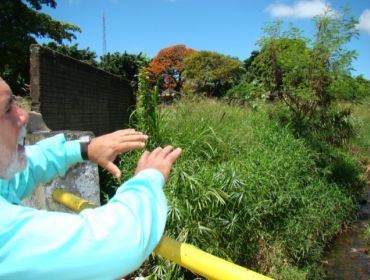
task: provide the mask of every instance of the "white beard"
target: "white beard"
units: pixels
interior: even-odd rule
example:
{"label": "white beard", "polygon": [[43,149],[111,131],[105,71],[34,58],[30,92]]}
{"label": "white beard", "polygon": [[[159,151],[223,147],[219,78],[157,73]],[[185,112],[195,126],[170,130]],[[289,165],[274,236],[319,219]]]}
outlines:
{"label": "white beard", "polygon": [[[25,155],[24,152],[19,152],[18,150],[14,151],[5,150],[4,147],[0,147],[0,178],[3,178],[8,180],[12,178],[15,174],[23,170],[24,170],[27,165],[27,160]],[[22,142],[26,134],[26,128],[22,127],[18,137],[19,141],[16,143]]]}
{"label": "white beard", "polygon": [[10,158],[10,164],[0,173],[2,173],[1,176],[2,177],[8,180],[12,178],[15,174],[25,169],[27,162],[24,154],[23,153],[21,154],[18,152],[14,153],[13,153],[11,160]]}

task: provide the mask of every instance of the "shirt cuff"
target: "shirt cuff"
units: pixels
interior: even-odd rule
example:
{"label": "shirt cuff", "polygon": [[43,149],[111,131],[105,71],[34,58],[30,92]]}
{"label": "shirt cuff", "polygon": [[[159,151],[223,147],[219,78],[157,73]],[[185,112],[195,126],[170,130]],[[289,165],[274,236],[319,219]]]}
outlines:
{"label": "shirt cuff", "polygon": [[143,177],[147,178],[149,177],[154,183],[162,188],[164,187],[165,182],[163,174],[158,170],[153,168],[147,168],[149,169],[145,169],[139,172],[135,177]]}
{"label": "shirt cuff", "polygon": [[141,183],[142,181],[144,186],[153,187],[162,190],[165,183],[164,177],[160,171],[156,169],[152,168],[148,168],[141,171],[129,180],[127,181],[117,189],[116,193],[119,193],[124,191],[126,187],[130,187],[132,184],[136,184],[141,181]]}
{"label": "shirt cuff", "polygon": [[65,144],[67,156],[71,164],[77,163],[79,162],[83,162],[82,156],[81,155],[81,151],[80,142],[77,140],[73,140],[71,141],[67,141]]}

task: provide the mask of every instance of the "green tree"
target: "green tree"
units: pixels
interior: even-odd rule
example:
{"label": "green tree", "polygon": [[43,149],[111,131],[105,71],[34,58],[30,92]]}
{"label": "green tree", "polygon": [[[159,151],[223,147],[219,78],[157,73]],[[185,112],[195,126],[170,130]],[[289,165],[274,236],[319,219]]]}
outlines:
{"label": "green tree", "polygon": [[232,58],[215,52],[207,51],[199,51],[187,57],[184,61],[185,67],[184,76],[186,79],[186,88],[192,91],[199,92],[203,92],[213,96],[220,96],[226,93],[227,89],[239,81],[240,77],[243,73],[243,65],[238,59]]}
{"label": "green tree", "polygon": [[266,92],[268,92],[269,99],[281,98],[283,97],[284,83],[284,79],[287,80],[286,76],[290,74],[295,77],[295,84],[302,79],[302,75],[307,66],[309,49],[307,46],[308,40],[301,37],[301,33],[297,28],[290,24],[288,31],[282,31],[283,22],[279,20],[265,26],[264,29],[265,36],[258,40],[260,51],[254,58],[249,68],[252,76],[264,84]]}
{"label": "green tree", "polygon": [[356,97],[361,98],[369,98],[370,96],[370,80],[366,79],[361,75],[360,75],[355,78],[356,84],[357,82],[358,93]]}
{"label": "green tree", "polygon": [[309,59],[310,49],[306,46],[306,41],[300,38],[293,38],[284,37],[280,38],[276,38],[266,41],[263,46],[259,55],[254,60],[251,67],[255,77],[257,77],[265,86],[269,99],[283,98],[283,91],[289,88],[298,86],[304,82],[306,78],[307,63]]}
{"label": "green tree", "polygon": [[258,78],[273,97],[283,101],[287,106],[291,115],[291,120],[298,134],[307,133],[322,137],[333,143],[339,143],[351,134],[351,127],[348,121],[349,112],[336,110],[331,102],[337,94],[333,90],[333,83],[345,75],[349,75],[352,61],[357,52],[346,49],[346,45],[357,33],[356,22],[345,9],[341,15],[334,16],[330,9],[325,14],[314,18],[316,29],[316,34],[313,42],[308,47],[309,40],[301,36],[301,32],[292,25],[287,32],[282,32],[282,22],[280,21],[266,27],[264,32],[268,35],[260,40],[261,52],[254,60],[252,64],[257,74]]}
{"label": "green tree", "polygon": [[21,93],[21,88],[29,79],[29,46],[37,42],[36,38],[49,38],[61,44],[64,39],[71,41],[75,37],[74,32],[81,31],[77,26],[52,19],[49,15],[40,12],[44,4],[55,9],[56,5],[56,0],[1,0],[0,5],[0,75],[6,79],[16,93]]}
{"label": "green tree", "polygon": [[252,82],[256,77],[252,66],[254,61],[258,56],[260,53],[261,52],[257,50],[253,50],[251,53],[250,57],[246,59],[243,61],[243,65],[245,69],[245,73],[241,80],[245,80],[247,82]]}
{"label": "green tree", "polygon": [[122,77],[130,81],[132,86],[137,87],[139,70],[142,68],[147,66],[149,62],[149,58],[144,54],[140,53],[136,55],[137,54],[129,54],[126,52],[122,53],[116,52],[111,54],[109,53],[105,55],[101,56],[100,62],[98,63],[98,67],[106,71],[111,73]]}
{"label": "green tree", "polygon": [[77,44],[72,45],[58,44],[54,42],[50,42],[42,45],[63,54],[78,60],[89,64],[95,66],[97,65],[96,58],[97,57],[96,53],[88,48],[84,49],[79,49]]}
{"label": "green tree", "polygon": [[152,76],[150,80],[153,83],[159,80],[161,84],[161,88],[164,90],[169,89],[173,89],[177,91],[181,91],[183,83],[182,74],[184,70],[184,59],[191,54],[196,51],[183,45],[175,45],[160,50],[156,56],[152,60],[148,66],[147,70]]}

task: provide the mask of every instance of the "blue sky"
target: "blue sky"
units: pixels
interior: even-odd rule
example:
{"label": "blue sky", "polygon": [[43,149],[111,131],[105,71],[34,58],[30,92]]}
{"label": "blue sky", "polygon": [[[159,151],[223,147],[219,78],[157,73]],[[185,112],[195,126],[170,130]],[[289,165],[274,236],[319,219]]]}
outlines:
{"label": "blue sky", "polygon": [[352,15],[359,20],[360,35],[358,39],[353,39],[348,48],[357,50],[359,57],[353,63],[355,70],[354,75],[362,74],[370,80],[370,0],[333,0],[329,1],[321,0],[293,0],[289,1],[247,0],[61,0],[57,1],[57,8],[53,9],[45,7],[42,11],[59,20],[75,24],[80,27],[82,31],[72,43],[78,43],[81,48],[88,47],[99,55],[103,53],[102,16],[104,12],[106,20],[106,46],[108,52],[146,53],[151,58],[162,48],[177,44],[184,44],[188,47],[200,50],[211,50],[242,59],[249,57],[252,50],[257,49],[256,42],[263,34],[262,29],[265,23],[279,18],[292,23],[304,30],[304,35],[308,37],[312,36],[313,29],[312,16],[322,12],[326,4],[339,13],[341,7],[346,6],[350,7]]}

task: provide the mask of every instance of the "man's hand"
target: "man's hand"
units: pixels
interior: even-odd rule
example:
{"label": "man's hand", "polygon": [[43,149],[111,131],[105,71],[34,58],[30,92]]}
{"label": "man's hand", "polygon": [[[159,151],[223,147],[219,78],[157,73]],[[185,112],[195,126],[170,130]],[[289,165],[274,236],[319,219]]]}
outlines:
{"label": "man's hand", "polygon": [[115,177],[119,180],[121,177],[121,171],[113,162],[119,154],[138,149],[145,147],[145,142],[149,137],[141,132],[131,129],[126,129],[124,130],[119,130],[115,132],[97,137],[92,139],[92,140],[88,146],[88,156],[89,160],[98,164],[109,172]]}
{"label": "man's hand", "polygon": [[167,181],[173,164],[181,154],[182,150],[179,148],[174,149],[172,146],[166,146],[163,150],[160,146],[151,152],[145,151],[142,155],[138,162],[137,167],[135,171],[135,175],[141,171],[148,168],[152,168],[156,169],[160,171],[164,177],[165,181]]}

